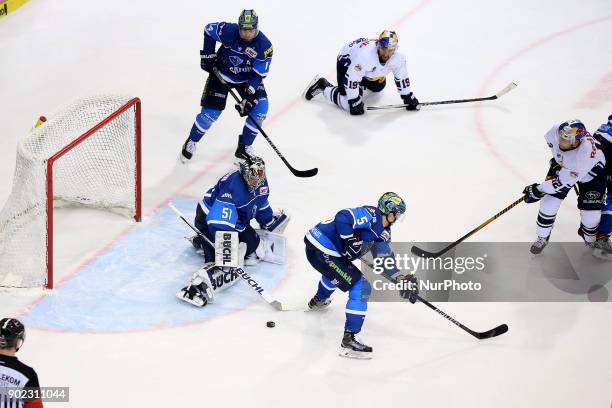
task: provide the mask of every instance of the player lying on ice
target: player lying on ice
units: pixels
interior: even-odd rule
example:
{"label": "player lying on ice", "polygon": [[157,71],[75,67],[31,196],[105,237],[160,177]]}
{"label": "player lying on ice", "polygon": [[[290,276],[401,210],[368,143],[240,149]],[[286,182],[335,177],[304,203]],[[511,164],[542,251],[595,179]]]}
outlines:
{"label": "player lying on ice", "polygon": [[[194,274],[189,284],[177,293],[178,298],[201,308],[214,300],[215,292],[226,288],[235,282],[237,278],[231,267],[225,267],[230,256],[247,266],[252,266],[263,260],[274,263],[284,263],[284,238],[281,234],[291,218],[281,211],[274,214],[268,200],[269,188],[265,172],[265,163],[261,158],[253,156],[240,163],[240,168],[223,176],[216,184],[205,193],[204,197],[198,204],[196,209],[195,226],[215,247],[197,234],[191,240],[194,247],[204,252],[205,265]],[[256,230],[249,224],[253,218],[259,223],[261,230]]]}
{"label": "player lying on ice", "polygon": [[[331,302],[331,297],[336,288],[348,293],[349,297],[346,306],[346,321],[340,351],[341,356],[366,359],[371,357],[373,349],[360,341],[355,335],[361,331],[367,309],[367,304],[371,290],[370,283],[363,277],[361,271],[351,262],[359,259],[371,249],[374,257],[393,257],[389,244],[391,240],[391,227],[404,213],[406,209],[404,201],[395,193],[389,192],[381,196],[378,202],[378,207],[364,206],[344,209],[338,212],[333,219],[321,222],[309,230],[305,236],[306,256],[311,265],[322,275],[316,294],[308,303],[309,310],[318,310],[326,308]],[[383,271],[391,279],[412,281],[411,290],[400,292],[403,297],[415,304],[418,289],[415,275],[400,275],[397,269]]]}
{"label": "player lying on ice", "polygon": [[304,96],[308,100],[322,93],[327,100],[353,115],[361,115],[365,113],[363,99],[364,90],[375,92],[381,92],[386,84],[386,77],[389,72],[393,73],[396,87],[408,110],[419,110],[419,102],[413,94],[406,66],[406,58],[401,52],[397,51],[398,43],[398,36],[394,31],[384,30],[376,41],[364,38],[360,38],[345,45],[340,52],[337,59],[337,87],[330,84],[325,78],[315,77],[308,86]]}
{"label": "player lying on ice", "polygon": [[550,167],[544,182],[530,185],[523,190],[526,203],[533,203],[541,200],[536,232],[538,237],[529,250],[534,254],[539,254],[548,243],[557,213],[563,201],[573,186],[577,186],[578,192],[578,208],[581,214],[581,224],[578,232],[587,246],[595,248],[596,235],[599,226],[605,193],[605,158],[597,143],[586,130],[584,124],[578,120],[572,120],[554,126],[545,134],[545,139],[552,152],[553,157],[550,161]]}

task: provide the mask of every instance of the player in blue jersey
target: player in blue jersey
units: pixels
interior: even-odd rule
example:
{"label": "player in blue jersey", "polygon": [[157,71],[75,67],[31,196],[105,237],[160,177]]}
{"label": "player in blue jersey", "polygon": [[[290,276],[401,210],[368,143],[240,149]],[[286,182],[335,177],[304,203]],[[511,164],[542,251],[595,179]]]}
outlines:
{"label": "player in blue jersey", "polygon": [[[269,188],[265,172],[265,162],[257,156],[250,156],[240,163],[240,169],[226,174],[211,188],[205,193],[203,198],[196,207],[195,227],[206,236],[210,242],[214,244],[217,231],[228,231],[237,233],[240,244],[240,256],[244,258],[244,265],[254,265],[265,258],[267,252],[272,251],[267,243],[250,224],[251,220],[255,219],[263,230],[282,234],[288,223],[290,217],[282,212],[274,213],[268,201]],[[194,248],[204,251],[205,266],[195,274],[189,286],[182,289],[177,295],[181,299],[200,307],[211,301],[214,296],[212,284],[214,273],[226,273],[215,266],[215,249],[198,235],[191,238]]]}
{"label": "player in blue jersey", "polygon": [[[229,89],[215,75],[212,68],[217,68],[226,83],[237,91],[242,98],[241,104],[236,104],[236,108],[241,116],[251,115],[246,120],[243,130],[239,138],[235,156],[242,159],[249,155],[253,155],[252,145],[257,135],[257,127],[252,118],[261,126],[268,112],[268,101],[263,79],[268,75],[273,52],[271,42],[258,28],[258,17],[254,10],[243,10],[239,17],[238,24],[226,22],[217,22],[206,25],[204,32],[204,41],[203,48],[200,52],[202,69],[209,73],[201,99],[201,112],[197,115],[188,137],[183,146],[180,158],[183,163],[191,159],[196,149],[196,145],[219,117],[225,108]],[[221,43],[216,51],[216,43]]]}
{"label": "player in blue jersey", "polygon": [[612,245],[609,238],[612,234],[612,115],[610,115],[606,123],[602,124],[592,136],[598,143],[605,156],[606,162],[607,196],[605,206],[602,212],[597,239],[595,247],[607,255],[612,255]]}
{"label": "player in blue jersey", "polygon": [[[309,230],[305,236],[306,254],[308,261],[322,276],[315,296],[307,303],[310,310],[318,310],[327,307],[331,302],[331,296],[337,287],[350,295],[346,305],[346,320],[340,355],[355,358],[370,358],[373,348],[364,344],[354,336],[360,332],[366,315],[367,303],[371,290],[369,282],[363,277],[361,271],[351,262],[360,258],[368,249],[372,250],[375,257],[393,256],[389,244],[391,240],[391,227],[405,212],[406,206],[403,200],[395,193],[389,192],[382,195],[378,202],[378,207],[366,206],[344,209],[338,212],[333,219],[322,222]],[[402,295],[414,304],[418,291],[414,275],[400,276],[396,268],[382,272],[391,278],[410,280],[412,290],[403,291]]]}

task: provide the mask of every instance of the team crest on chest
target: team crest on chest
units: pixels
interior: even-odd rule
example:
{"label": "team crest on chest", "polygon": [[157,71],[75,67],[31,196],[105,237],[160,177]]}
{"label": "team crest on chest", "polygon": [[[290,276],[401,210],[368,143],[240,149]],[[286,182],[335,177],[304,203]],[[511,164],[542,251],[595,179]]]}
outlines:
{"label": "team crest on chest", "polygon": [[231,63],[235,66],[236,66],[240,65],[243,61],[240,57],[234,56],[230,56],[229,58]]}

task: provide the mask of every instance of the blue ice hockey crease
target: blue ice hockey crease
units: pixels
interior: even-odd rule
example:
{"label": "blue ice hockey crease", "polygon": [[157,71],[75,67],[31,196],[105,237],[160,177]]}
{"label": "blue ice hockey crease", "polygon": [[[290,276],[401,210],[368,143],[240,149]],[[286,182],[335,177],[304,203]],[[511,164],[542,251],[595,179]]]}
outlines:
{"label": "blue ice hockey crease", "polygon": [[[116,332],[151,329],[160,327],[181,325],[232,312],[254,302],[260,301],[259,295],[241,281],[220,294],[213,304],[200,309],[174,298],[175,293],[188,282],[193,272],[202,265],[203,259],[184,238],[191,235],[191,231],[169,208],[165,207],[155,213],[153,217],[136,226],[123,238],[39,303],[25,316],[24,323],[30,327],[81,332]],[[271,289],[278,283],[284,272],[283,266],[261,263],[257,266],[245,269],[264,287]],[[178,198],[172,201],[190,220],[195,211],[195,200]]]}

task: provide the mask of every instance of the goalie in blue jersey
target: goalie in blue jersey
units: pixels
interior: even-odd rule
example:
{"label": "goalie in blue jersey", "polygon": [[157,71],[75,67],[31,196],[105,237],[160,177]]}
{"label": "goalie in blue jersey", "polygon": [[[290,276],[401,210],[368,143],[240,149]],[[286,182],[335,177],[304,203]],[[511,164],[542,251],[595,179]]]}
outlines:
{"label": "goalie in blue jersey", "polygon": [[[201,308],[214,299],[215,290],[227,287],[238,278],[231,267],[224,267],[226,254],[235,254],[240,266],[253,266],[262,261],[283,264],[284,260],[284,239],[281,235],[290,220],[289,216],[282,211],[274,212],[268,200],[270,192],[265,169],[265,163],[261,158],[253,156],[238,164],[240,169],[227,173],[211,188],[205,193],[203,198],[196,206],[195,227],[205,236],[195,235],[190,240],[196,249],[203,251],[205,265],[193,275],[191,283],[176,294],[178,298]],[[255,220],[259,225],[259,231],[253,228],[250,220]]]}

